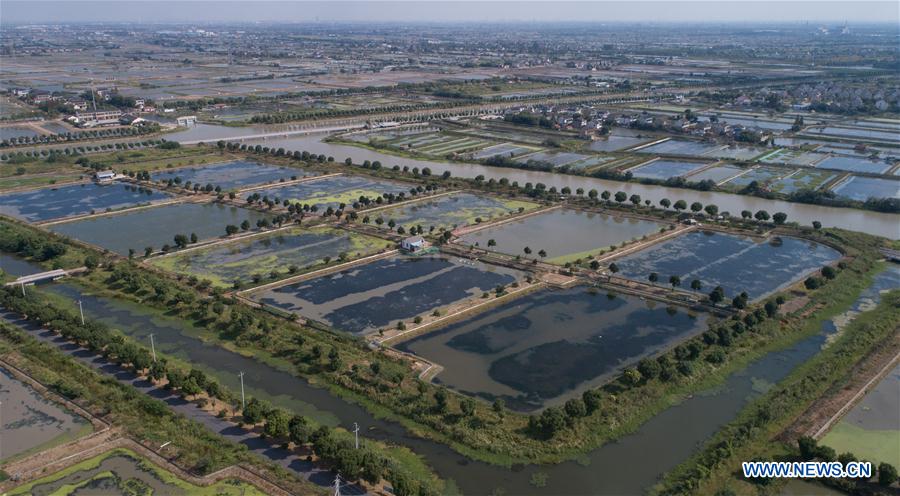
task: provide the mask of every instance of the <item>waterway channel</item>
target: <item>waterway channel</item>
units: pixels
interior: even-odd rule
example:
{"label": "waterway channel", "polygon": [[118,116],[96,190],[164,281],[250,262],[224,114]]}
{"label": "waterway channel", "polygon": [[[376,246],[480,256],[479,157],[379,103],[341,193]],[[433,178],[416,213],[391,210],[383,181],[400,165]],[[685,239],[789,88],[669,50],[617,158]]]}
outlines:
{"label": "waterway channel", "polygon": [[[454,177],[474,178],[480,175],[487,179],[505,178],[523,185],[528,182],[544,184],[548,187],[569,187],[573,189],[623,191],[629,195],[636,194],[655,203],[664,197],[672,200],[683,199],[690,203],[698,201],[704,204],[716,204],[719,209],[737,215],[743,210],[766,210],[770,213],[785,212],[790,220],[806,226],[818,220],[826,227],[839,227],[900,240],[900,215],[855,209],[803,204],[720,192],[699,191],[636,183],[629,183],[547,172],[494,167],[472,164],[431,161],[395,156],[368,149],[353,146],[322,142],[328,133],[317,133],[276,138],[248,140],[247,144],[260,144],[264,146],[331,156],[339,162],[350,156],[356,164],[366,160],[381,162],[385,166],[397,165],[430,169],[435,176],[449,170]],[[260,127],[238,128],[221,126],[203,125],[203,128],[178,132],[168,135],[167,139],[178,141],[232,139],[268,132],[276,132],[279,128]]]}

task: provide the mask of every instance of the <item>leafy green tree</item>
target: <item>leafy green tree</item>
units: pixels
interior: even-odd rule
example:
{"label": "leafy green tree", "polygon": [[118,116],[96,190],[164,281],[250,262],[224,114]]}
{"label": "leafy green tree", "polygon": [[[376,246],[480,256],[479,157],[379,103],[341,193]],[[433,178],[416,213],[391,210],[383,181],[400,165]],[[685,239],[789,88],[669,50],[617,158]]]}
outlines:
{"label": "leafy green tree", "polygon": [[289,428],[291,419],[290,413],[278,408],[269,411],[265,418],[265,423],[263,431],[266,436],[274,438],[279,438],[288,437],[290,432]]}
{"label": "leafy green tree", "polygon": [[784,224],[787,218],[787,214],[782,212],[776,212],[772,217],[773,220],[775,224],[780,225]]}
{"label": "leafy green tree", "polygon": [[898,479],[898,471],[894,466],[886,462],[881,462],[878,467],[878,482],[880,486],[888,487],[895,483]]}

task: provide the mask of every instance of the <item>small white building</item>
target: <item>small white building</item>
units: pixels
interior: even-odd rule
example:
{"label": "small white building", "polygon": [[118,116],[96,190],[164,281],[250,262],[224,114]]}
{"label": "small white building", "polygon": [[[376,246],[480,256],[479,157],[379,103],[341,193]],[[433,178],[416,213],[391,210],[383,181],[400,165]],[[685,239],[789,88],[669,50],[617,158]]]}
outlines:
{"label": "small white building", "polygon": [[413,236],[405,238],[401,242],[401,249],[413,253],[423,250],[426,246],[426,242],[423,237],[419,236]]}
{"label": "small white building", "polygon": [[99,183],[107,183],[111,182],[115,180],[117,176],[116,172],[112,170],[107,170],[105,171],[98,171],[95,175],[95,181]]}
{"label": "small white building", "polygon": [[176,117],[176,122],[177,126],[182,127],[190,127],[195,125],[197,121],[197,117],[193,115],[189,116]]}

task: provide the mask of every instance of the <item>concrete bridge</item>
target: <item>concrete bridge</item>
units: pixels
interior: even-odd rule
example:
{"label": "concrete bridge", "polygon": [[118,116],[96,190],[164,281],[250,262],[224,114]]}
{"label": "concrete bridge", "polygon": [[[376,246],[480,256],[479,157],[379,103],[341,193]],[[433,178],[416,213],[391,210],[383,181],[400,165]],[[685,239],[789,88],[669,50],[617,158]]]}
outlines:
{"label": "concrete bridge", "polygon": [[16,280],[5,283],[5,286],[17,286],[32,285],[40,282],[53,281],[66,276],[87,271],[87,267],[81,267],[69,270],[57,269],[18,277]]}

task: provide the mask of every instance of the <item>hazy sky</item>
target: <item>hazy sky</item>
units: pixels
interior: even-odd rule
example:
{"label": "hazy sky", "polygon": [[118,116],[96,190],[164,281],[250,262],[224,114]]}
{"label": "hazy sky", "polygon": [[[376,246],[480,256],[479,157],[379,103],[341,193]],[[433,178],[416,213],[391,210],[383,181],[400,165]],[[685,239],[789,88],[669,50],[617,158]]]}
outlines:
{"label": "hazy sky", "polygon": [[560,21],[623,21],[676,22],[691,21],[724,22],[735,21],[758,22],[830,21],[841,22],[900,22],[900,1],[751,1],[729,0],[690,1],[668,0],[644,1],[503,1],[481,2],[450,0],[390,1],[281,1],[259,0],[229,1],[199,0],[166,1],[154,0],[121,1],[117,0],[82,1],[76,0],[0,0],[0,21],[5,22],[158,21],[283,21],[287,22],[342,21],[388,21],[411,22],[420,21],[473,22]]}

